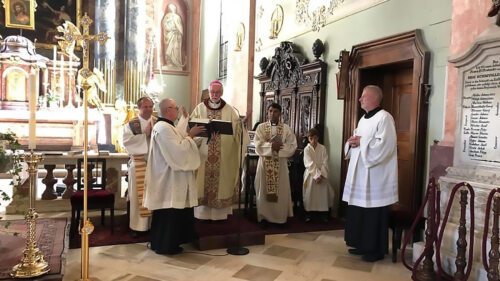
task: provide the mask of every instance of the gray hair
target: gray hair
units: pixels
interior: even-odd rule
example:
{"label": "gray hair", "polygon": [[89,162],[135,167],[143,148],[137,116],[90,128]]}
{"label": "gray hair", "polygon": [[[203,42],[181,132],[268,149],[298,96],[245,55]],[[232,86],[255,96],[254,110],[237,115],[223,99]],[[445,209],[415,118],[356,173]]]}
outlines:
{"label": "gray hair", "polygon": [[364,87],[363,91],[368,90],[373,93],[378,97],[378,98],[380,104],[383,98],[383,94],[382,90],[379,86],[375,85],[369,85],[365,87]]}

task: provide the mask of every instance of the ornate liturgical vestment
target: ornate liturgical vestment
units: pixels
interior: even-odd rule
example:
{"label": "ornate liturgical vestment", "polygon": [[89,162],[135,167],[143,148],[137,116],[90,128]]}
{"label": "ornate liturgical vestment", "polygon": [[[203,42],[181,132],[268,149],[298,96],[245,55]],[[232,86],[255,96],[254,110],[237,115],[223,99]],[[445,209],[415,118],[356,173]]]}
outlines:
{"label": "ornate liturgical vestment", "polygon": [[[297,147],[297,144],[295,135],[288,125],[280,123],[273,127],[270,122],[266,122],[259,125],[256,131],[254,140],[256,149],[256,153],[260,156],[258,162],[255,181],[255,187],[257,203],[257,211],[258,221],[265,219],[270,222],[275,223],[285,223],[288,217],[293,215],[293,208],[288,171],[287,159],[293,155]],[[281,138],[283,146],[278,153],[272,150],[272,145],[270,141],[274,138]]]}

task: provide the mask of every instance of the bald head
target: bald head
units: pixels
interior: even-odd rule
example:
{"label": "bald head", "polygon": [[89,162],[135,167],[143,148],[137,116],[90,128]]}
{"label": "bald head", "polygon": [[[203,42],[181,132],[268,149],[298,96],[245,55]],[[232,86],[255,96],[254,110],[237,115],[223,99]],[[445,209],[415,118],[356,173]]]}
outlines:
{"label": "bald head", "polygon": [[383,95],[381,88],[375,85],[369,85],[364,88],[361,96],[359,100],[362,109],[368,112],[380,106],[382,101]]}
{"label": "bald head", "polygon": [[178,113],[176,101],[170,98],[166,98],[162,100],[161,100],[159,104],[160,114],[162,117],[172,121],[176,120],[177,118]]}

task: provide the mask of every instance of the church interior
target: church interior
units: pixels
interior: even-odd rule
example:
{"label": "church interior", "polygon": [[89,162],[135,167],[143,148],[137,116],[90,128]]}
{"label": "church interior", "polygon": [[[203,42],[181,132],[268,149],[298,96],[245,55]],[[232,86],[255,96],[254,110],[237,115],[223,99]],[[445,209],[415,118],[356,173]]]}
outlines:
{"label": "church interior", "polygon": [[[26,277],[30,280],[337,280],[436,280],[453,276],[457,280],[499,280],[500,152],[498,148],[500,89],[500,1],[496,0],[100,0],[3,0],[0,18],[0,281]],[[208,99],[213,81],[221,81],[223,101],[232,107],[250,134],[250,144],[242,149],[238,189],[232,199],[232,214],[227,221],[195,221],[200,236],[197,243],[183,245],[184,252],[177,255],[161,255],[151,251],[147,234],[135,235],[128,227],[130,209],[129,194],[131,154],[124,143],[124,128],[141,113],[137,101],[144,96],[154,103],[154,117],[160,113],[160,101],[169,98],[188,113]],[[346,145],[365,113],[360,104],[364,87],[376,84],[384,93],[380,106],[393,116],[396,136],[398,201],[388,208],[389,249],[384,258],[371,263],[349,253],[344,238],[347,204],[342,200],[349,167]],[[264,225],[256,218],[257,196],[254,184],[259,156],[253,140],[257,125],[268,122],[268,109],[274,102],[281,106],[280,122],[287,125],[295,136],[297,150],[286,160],[294,215],[285,225]],[[327,149],[327,183],[334,189],[326,221],[306,222],[303,201],[304,154],[312,127],[317,129],[319,142]],[[81,203],[75,203],[87,178],[109,196],[109,202],[101,197],[97,207],[80,196]],[[44,269],[19,273],[19,265],[34,264],[45,258]],[[249,254],[226,254],[226,248],[245,246]],[[79,223],[89,218],[94,222],[91,230]],[[95,210],[83,211],[89,203]]]}

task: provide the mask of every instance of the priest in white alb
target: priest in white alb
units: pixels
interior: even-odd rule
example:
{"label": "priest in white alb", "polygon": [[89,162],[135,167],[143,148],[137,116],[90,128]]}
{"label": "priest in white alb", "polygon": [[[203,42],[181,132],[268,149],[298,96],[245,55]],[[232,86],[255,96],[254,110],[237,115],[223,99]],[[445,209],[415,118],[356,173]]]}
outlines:
{"label": "priest in white alb", "polygon": [[196,182],[198,189],[199,200],[200,206],[195,208],[195,217],[199,219],[208,220],[226,220],[228,215],[232,213],[232,206],[239,183],[239,179],[238,175],[241,156],[241,151],[240,140],[243,136],[243,146],[245,149],[249,141],[248,133],[244,127],[236,110],[222,99],[223,91],[223,86],[220,81],[216,80],[210,83],[209,88],[209,97],[197,106],[191,114],[191,118],[214,119],[229,121],[232,123],[233,135],[217,134],[212,136],[211,140],[207,144],[207,138],[196,138],[196,141],[199,146],[202,164],[198,170]]}
{"label": "priest in white alb", "polygon": [[381,108],[381,104],[383,96],[382,90],[377,86],[370,85],[365,87],[359,100],[361,107],[366,113],[362,116],[354,133],[347,141],[344,148],[346,157],[350,159],[344,189],[342,200],[347,202],[345,233],[345,240],[347,245],[354,248],[348,249],[349,253],[356,255],[361,255],[364,261],[371,262],[383,259],[388,250],[388,219],[389,205],[398,202],[398,171],[397,148],[397,136],[393,117],[386,111]]}
{"label": "priest in white alb", "polygon": [[152,220],[150,233],[151,249],[160,254],[167,254],[171,255],[181,253],[184,249],[179,245],[193,241],[196,237],[194,226],[194,218],[193,207],[198,205],[198,197],[195,182],[195,172],[200,164],[198,148],[193,138],[204,131],[203,127],[195,126],[186,133],[185,128],[176,128],[174,123],[177,119],[179,110],[175,101],[171,99],[165,99],[160,102],[160,116],[152,131],[146,178],[147,187],[144,200],[145,206],[152,211]]}
{"label": "priest in white alb", "polygon": [[293,216],[293,207],[290,187],[288,166],[287,161],[289,157],[293,156],[297,147],[296,136],[289,126],[280,121],[281,113],[281,106],[276,103],[272,103],[267,107],[268,121],[260,124],[256,130],[254,140],[256,152],[259,156],[255,180],[255,185],[257,212],[257,218],[259,222],[265,221],[273,223],[282,224],[287,223],[287,218]]}
{"label": "priest in white alb", "polygon": [[134,237],[141,233],[149,230],[151,213],[143,205],[144,179],[147,163],[151,131],[157,117],[152,116],[153,110],[153,101],[147,97],[141,97],[137,102],[137,106],[139,111],[139,115],[131,120],[124,126],[123,139],[124,146],[127,151],[130,158],[129,162],[128,177],[128,197],[130,205],[129,220],[129,227]]}

